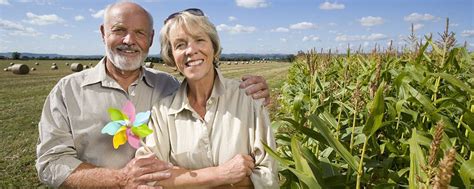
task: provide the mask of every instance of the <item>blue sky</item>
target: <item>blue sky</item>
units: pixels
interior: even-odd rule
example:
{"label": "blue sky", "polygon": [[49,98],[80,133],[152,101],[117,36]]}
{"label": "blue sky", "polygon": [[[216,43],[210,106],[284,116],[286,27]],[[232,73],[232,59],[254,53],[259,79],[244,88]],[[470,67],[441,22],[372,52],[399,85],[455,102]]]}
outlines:
{"label": "blue sky", "polygon": [[[398,48],[406,45],[406,38],[410,33],[411,23],[415,24],[416,33],[419,37],[432,32],[436,39],[444,29],[446,16],[450,18],[450,30],[455,32],[458,43],[463,45],[466,40],[470,50],[474,50],[474,0],[339,0],[335,1],[313,0],[135,0],[150,11],[155,20],[154,27],[157,32],[162,27],[164,18],[174,12],[192,7],[200,8],[208,15],[219,31],[224,53],[295,53],[300,50],[317,48],[345,50],[348,44],[356,48],[360,46],[367,51],[378,44],[385,48],[391,39]],[[39,53],[55,53],[67,55],[104,55],[104,49],[98,28],[102,21],[102,13],[105,6],[116,1],[100,0],[0,0],[0,53],[13,51]],[[150,54],[159,54],[159,40],[156,36]]]}

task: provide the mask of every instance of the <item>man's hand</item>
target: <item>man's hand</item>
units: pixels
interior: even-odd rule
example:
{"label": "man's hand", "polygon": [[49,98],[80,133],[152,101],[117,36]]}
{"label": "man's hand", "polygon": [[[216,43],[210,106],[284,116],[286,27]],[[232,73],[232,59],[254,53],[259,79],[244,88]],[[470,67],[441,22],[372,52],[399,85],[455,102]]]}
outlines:
{"label": "man's hand", "polygon": [[120,180],[122,180],[121,186],[128,188],[136,188],[141,185],[145,185],[149,182],[163,180],[171,177],[170,169],[174,166],[172,164],[162,161],[156,158],[154,154],[150,154],[148,155],[134,158],[123,168],[120,171],[124,177]]}
{"label": "man's hand", "polygon": [[269,91],[268,86],[265,79],[261,76],[242,76],[242,81],[239,88],[246,89],[246,94],[248,95],[252,95],[253,100],[254,99],[258,99],[265,98],[264,103],[265,107],[266,106],[271,103],[270,102],[270,95]]}
{"label": "man's hand", "polygon": [[241,181],[245,178],[251,175],[252,171],[255,166],[254,161],[252,157],[248,155],[239,154],[235,156],[232,159],[217,167],[217,171],[219,174],[220,180],[225,181],[226,184],[233,184],[237,183]]}

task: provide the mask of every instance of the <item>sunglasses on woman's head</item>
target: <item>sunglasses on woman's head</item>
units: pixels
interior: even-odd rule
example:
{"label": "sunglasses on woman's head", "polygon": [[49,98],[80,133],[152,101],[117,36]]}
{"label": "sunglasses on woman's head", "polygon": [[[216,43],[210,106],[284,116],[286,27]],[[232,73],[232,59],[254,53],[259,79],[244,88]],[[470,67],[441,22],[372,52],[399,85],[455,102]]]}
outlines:
{"label": "sunglasses on woman's head", "polygon": [[185,10],[177,12],[176,12],[167,17],[167,19],[165,19],[164,24],[165,24],[171,19],[172,19],[177,16],[183,13],[183,12],[187,12],[196,16],[204,16],[204,12],[201,10],[197,8],[190,8]]}

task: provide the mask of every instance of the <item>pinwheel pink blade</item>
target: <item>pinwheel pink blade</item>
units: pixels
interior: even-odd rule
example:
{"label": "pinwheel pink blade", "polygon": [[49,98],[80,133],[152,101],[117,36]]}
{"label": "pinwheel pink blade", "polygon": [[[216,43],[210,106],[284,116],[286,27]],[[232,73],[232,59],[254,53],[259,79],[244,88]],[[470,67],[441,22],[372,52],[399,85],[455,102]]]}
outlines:
{"label": "pinwheel pink blade", "polygon": [[128,128],[126,132],[127,136],[128,142],[133,148],[138,149],[140,146],[140,138],[139,138],[133,134],[129,128]]}
{"label": "pinwheel pink blade", "polygon": [[127,101],[124,106],[122,110],[128,117],[130,122],[133,123],[135,120],[135,108],[132,102],[131,101]]}

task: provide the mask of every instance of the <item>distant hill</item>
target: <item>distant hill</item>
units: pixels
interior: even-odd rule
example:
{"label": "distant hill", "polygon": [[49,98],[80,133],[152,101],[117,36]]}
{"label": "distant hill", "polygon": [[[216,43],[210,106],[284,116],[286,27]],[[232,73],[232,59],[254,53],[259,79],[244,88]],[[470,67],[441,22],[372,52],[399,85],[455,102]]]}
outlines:
{"label": "distant hill", "polygon": [[[48,57],[51,59],[62,58],[75,59],[73,58],[92,59],[96,58],[98,59],[102,57],[102,55],[70,55],[52,54],[46,54],[36,53],[20,52],[21,56],[21,57],[38,58],[44,57]],[[1,53],[0,51],[0,56],[5,56],[3,57],[11,58],[13,52],[9,52]]]}
{"label": "distant hill", "polygon": [[[223,54],[221,55],[221,59],[273,59],[283,59],[287,58],[287,57],[292,54],[262,54],[242,53],[233,53],[229,54]],[[76,58],[79,59],[99,59],[103,57],[103,55],[72,55],[50,54],[31,53],[25,52],[19,52],[21,53],[21,57],[36,58],[42,58],[47,57],[51,59],[63,58],[72,59]],[[5,53],[0,52],[0,56],[6,57],[7,58],[11,58],[12,56],[12,52],[3,52]],[[153,54],[148,57],[154,57],[158,58],[161,56],[157,54]]]}

